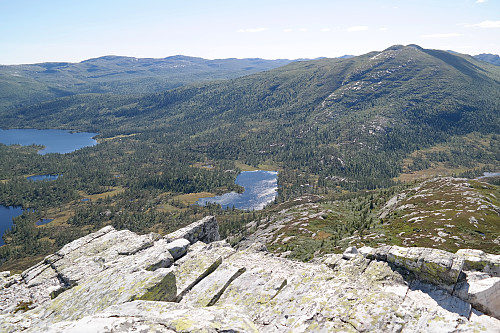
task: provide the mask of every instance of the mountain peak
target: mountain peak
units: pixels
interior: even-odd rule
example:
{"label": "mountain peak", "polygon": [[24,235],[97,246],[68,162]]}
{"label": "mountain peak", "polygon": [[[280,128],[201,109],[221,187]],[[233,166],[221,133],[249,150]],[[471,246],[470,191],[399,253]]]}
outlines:
{"label": "mountain peak", "polygon": [[384,51],[394,51],[401,50],[409,48],[411,48],[419,50],[424,50],[424,48],[423,48],[418,45],[414,44],[410,44],[406,45],[396,44],[397,45],[393,45],[385,49]]}
{"label": "mountain peak", "polygon": [[400,50],[404,48],[405,48],[405,46],[400,44],[395,44],[397,45],[393,45],[385,49],[384,51],[393,51]]}

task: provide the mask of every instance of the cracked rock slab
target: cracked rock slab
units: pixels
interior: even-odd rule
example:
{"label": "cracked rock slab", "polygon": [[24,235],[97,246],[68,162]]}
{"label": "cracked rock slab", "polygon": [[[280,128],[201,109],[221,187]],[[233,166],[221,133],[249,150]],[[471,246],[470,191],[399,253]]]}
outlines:
{"label": "cracked rock slab", "polygon": [[250,318],[236,308],[218,308],[214,307],[204,308],[196,308],[176,303],[137,301],[128,303],[110,307],[101,313],[85,317],[75,322],[61,322],[38,331],[32,329],[27,332],[67,333],[72,332],[135,332],[205,332],[209,333],[228,332],[260,332]]}
{"label": "cracked rock slab", "polygon": [[[173,239],[115,231],[111,227],[72,243],[40,264],[17,277],[1,274],[4,291],[33,290],[62,277],[62,272],[76,272],[78,265],[91,265],[84,275],[73,275],[75,283],[52,299],[26,312],[0,314],[0,332],[106,332],[141,331],[176,332],[369,332],[498,332],[500,321],[478,310],[481,303],[495,304],[497,279],[484,271],[463,271],[467,259],[459,255],[423,248],[409,249],[389,246],[377,249],[349,250],[349,256],[330,255],[310,263],[297,262],[269,254],[262,244],[254,244],[243,251],[235,251],[224,240],[207,244],[182,237]],[[176,239],[189,243],[186,254],[175,261],[169,250]],[[213,219],[204,219],[208,226],[202,227],[198,222],[177,234],[204,237],[200,230],[208,229]],[[458,284],[451,284],[457,274],[460,278]],[[455,286],[456,296],[449,291],[450,285]],[[468,283],[462,289],[460,283]]]}

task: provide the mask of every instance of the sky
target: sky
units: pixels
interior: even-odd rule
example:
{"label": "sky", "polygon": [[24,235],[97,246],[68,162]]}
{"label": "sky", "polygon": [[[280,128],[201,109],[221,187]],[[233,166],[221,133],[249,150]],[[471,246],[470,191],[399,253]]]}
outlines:
{"label": "sky", "polygon": [[0,0],[0,65],[48,62],[77,62],[106,55],[115,55],[148,58],[162,58],[179,54],[210,59],[233,58],[295,59],[302,58],[336,57],[348,54],[357,55],[384,49],[395,44],[416,44],[426,48],[449,50],[473,55],[481,53],[500,54],[500,0],[309,0],[305,1],[291,0],[135,0]]}

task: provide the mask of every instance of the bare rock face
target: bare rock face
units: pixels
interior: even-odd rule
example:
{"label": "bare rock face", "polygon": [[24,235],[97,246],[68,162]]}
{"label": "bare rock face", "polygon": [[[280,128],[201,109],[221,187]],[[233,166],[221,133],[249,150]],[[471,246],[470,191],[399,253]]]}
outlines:
{"label": "bare rock face", "polygon": [[450,253],[442,250],[416,247],[410,248],[395,246],[384,246],[377,249],[371,249],[363,248],[359,250],[368,258],[385,261],[414,273],[421,279],[438,285],[443,288],[451,292],[457,281],[464,265],[464,260],[462,256]]}
{"label": "bare rock face", "polygon": [[220,236],[218,230],[218,225],[216,219],[212,216],[208,216],[199,221],[189,225],[189,226],[180,229],[164,237],[170,242],[182,238],[189,240],[191,244],[193,244],[198,241],[208,243],[220,240]]}
{"label": "bare rock face", "polygon": [[471,271],[478,271],[486,273],[494,277],[500,277],[500,256],[496,255],[488,254],[480,250],[466,249],[457,250],[457,254],[463,257],[465,261],[464,264],[464,269]]}
{"label": "bare rock face", "polygon": [[476,309],[500,319],[500,255],[487,254],[480,250],[462,249],[455,254],[436,249],[418,248],[407,248],[395,246],[385,246],[377,249],[365,247],[358,250],[365,256],[370,259],[382,260],[409,271],[414,274],[420,279],[437,285],[451,294],[469,303]]}
{"label": "bare rock face", "polygon": [[[214,218],[208,217],[165,237],[153,234],[139,236],[128,231],[117,231],[108,227],[69,244],[52,256],[17,277],[1,272],[0,309],[0,331],[5,332],[225,332],[473,332],[500,332],[497,279],[492,272],[498,257],[486,254],[479,255],[487,264],[473,265],[469,252],[454,254],[432,249],[395,247],[350,249],[343,255],[329,255],[309,263],[297,262],[271,255],[261,243],[237,252],[224,241],[220,241]],[[16,311],[22,301],[30,303],[27,311]]]}

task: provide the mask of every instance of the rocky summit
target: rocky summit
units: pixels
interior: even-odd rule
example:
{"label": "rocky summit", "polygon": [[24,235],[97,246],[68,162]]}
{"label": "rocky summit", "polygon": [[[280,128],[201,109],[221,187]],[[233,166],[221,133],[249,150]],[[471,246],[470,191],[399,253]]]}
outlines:
{"label": "rocky summit", "polygon": [[57,252],[19,275],[0,273],[0,332],[300,332],[500,332],[500,256],[488,254],[478,250],[460,250],[455,253],[434,249],[415,247],[408,248],[395,246],[349,248],[342,254],[330,254],[307,263],[293,261],[273,255],[260,242],[238,252],[220,238],[215,217],[208,217],[164,237],[157,234],[138,235],[126,230],[118,231],[109,226],[70,243]]}

